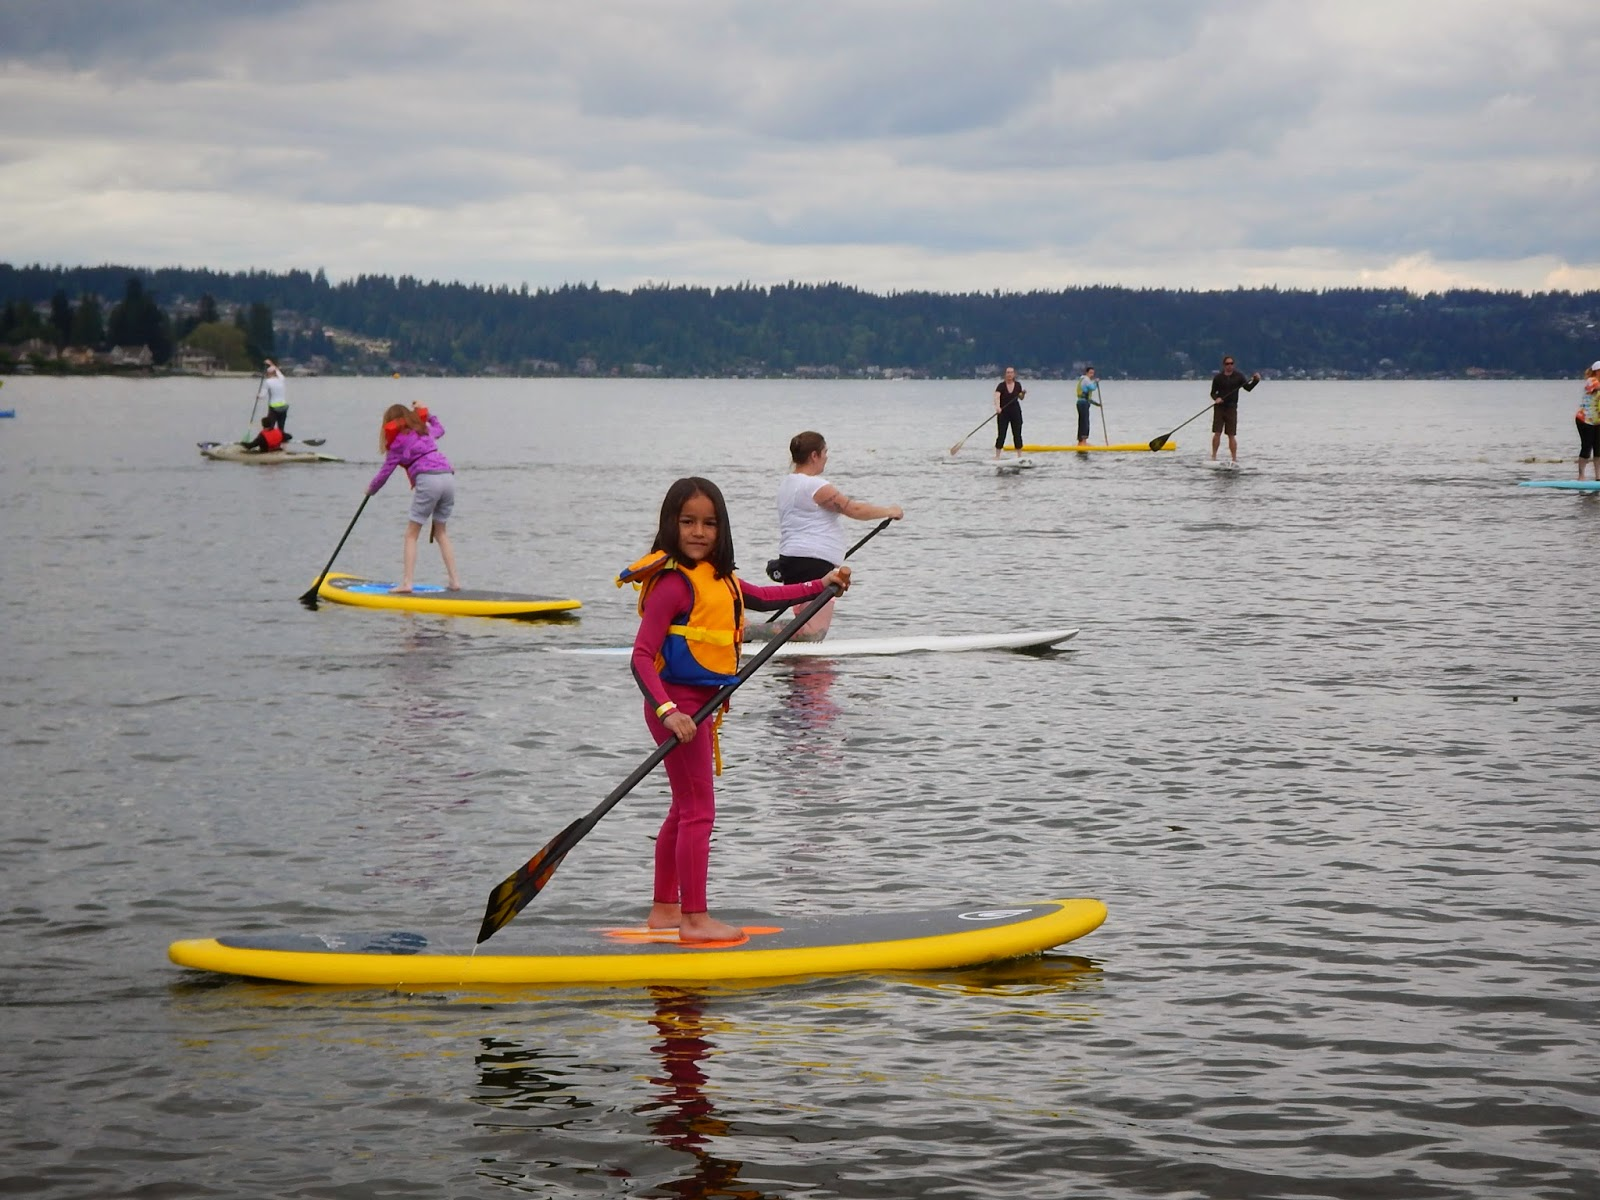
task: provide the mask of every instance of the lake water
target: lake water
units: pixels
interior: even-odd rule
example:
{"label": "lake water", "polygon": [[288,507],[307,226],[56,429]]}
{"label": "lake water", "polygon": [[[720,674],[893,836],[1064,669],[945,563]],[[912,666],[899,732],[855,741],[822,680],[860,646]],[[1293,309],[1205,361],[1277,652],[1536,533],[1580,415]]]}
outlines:
{"label": "lake water", "polygon": [[[0,1193],[44,1197],[774,1197],[1571,1198],[1600,1196],[1600,840],[1591,574],[1600,560],[1600,498],[1514,488],[1517,479],[1571,475],[1574,450],[1577,383],[1269,383],[1242,401],[1240,473],[1205,468],[1203,420],[1184,428],[1171,455],[1048,456],[1034,472],[996,476],[985,429],[952,461],[947,448],[988,411],[990,384],[327,379],[290,381],[291,429],[349,464],[265,469],[201,460],[194,443],[246,431],[253,381],[7,380],[0,446],[4,550],[0,845],[7,899],[0,925]],[[231,932],[476,928],[488,888],[619,782],[650,749],[625,661],[554,654],[556,647],[626,644],[636,619],[612,575],[647,549],[665,485],[693,472],[723,485],[747,575],[776,551],[772,499],[791,433],[824,431],[840,489],[908,512],[861,551],[833,636],[1079,626],[1067,653],[933,655],[769,665],[740,692],[728,722],[712,880],[713,912],[836,913],[1089,895],[1110,906],[1102,929],[1043,957],[972,970],[701,988],[533,988],[425,993],[260,984],[178,970],[164,956],[171,940]],[[421,617],[298,603],[362,501],[383,406],[416,398],[443,417],[460,490],[452,533],[466,585],[580,597],[581,620],[558,625]],[[513,927],[642,914],[665,784],[653,777],[608,815]],[[1148,441],[1205,405],[1205,384],[1110,381],[1105,409],[1112,441]],[[358,521],[336,567],[383,578],[398,573],[407,489],[392,481]],[[1068,384],[1036,384],[1024,406],[1030,441],[1071,441]],[[423,546],[421,579],[440,580],[437,554]]]}

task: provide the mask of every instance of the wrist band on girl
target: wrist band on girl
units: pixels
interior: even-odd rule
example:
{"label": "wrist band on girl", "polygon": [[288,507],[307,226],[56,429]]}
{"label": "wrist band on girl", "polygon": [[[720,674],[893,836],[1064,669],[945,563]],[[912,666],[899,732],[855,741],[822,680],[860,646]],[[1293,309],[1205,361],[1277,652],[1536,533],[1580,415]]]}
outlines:
{"label": "wrist band on girl", "polygon": [[655,710],[655,715],[660,719],[669,714],[676,711],[678,706],[670,700],[658,706]]}

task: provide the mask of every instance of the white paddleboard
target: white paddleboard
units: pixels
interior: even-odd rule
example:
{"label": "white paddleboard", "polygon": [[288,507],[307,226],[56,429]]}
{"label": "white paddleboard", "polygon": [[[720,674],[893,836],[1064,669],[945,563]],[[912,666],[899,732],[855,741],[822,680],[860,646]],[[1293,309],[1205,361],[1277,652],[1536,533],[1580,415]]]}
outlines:
{"label": "white paddleboard", "polygon": [[1036,468],[1037,464],[1031,459],[1026,457],[1003,458],[994,461],[995,470],[999,473],[1008,473]]}
{"label": "white paddleboard", "polygon": [[[1040,651],[1053,648],[1075,637],[1079,631],[1074,628],[971,635],[918,634],[888,637],[831,639],[820,642],[786,642],[773,653],[774,658],[823,658],[904,654],[909,653],[990,650]],[[593,647],[589,648],[555,648],[560,653],[619,656],[631,654],[631,647]],[[743,645],[743,652],[747,657],[759,653],[765,642],[751,642]]]}

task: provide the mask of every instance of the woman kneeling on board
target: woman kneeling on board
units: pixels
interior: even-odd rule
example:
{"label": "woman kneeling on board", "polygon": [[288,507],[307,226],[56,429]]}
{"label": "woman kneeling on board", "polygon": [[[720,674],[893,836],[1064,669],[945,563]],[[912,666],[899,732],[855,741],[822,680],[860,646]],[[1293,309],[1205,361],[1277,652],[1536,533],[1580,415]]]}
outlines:
{"label": "woman kneeling on board", "polygon": [[366,490],[369,496],[376,495],[396,468],[404,465],[413,490],[404,547],[402,580],[395,592],[410,593],[413,589],[419,535],[424,524],[432,523],[431,540],[437,542],[447,574],[449,590],[459,591],[461,587],[446,526],[453,509],[455,491],[451,464],[438,448],[435,440],[446,433],[441,423],[422,406],[414,404],[411,409],[395,403],[384,412],[379,442],[386,459]]}
{"label": "woman kneeling on board", "polygon": [[[779,525],[779,557],[768,565],[768,576],[782,583],[798,583],[822,578],[844,562],[846,540],[841,517],[865,521],[904,518],[902,507],[872,505],[846,496],[822,476],[828,457],[827,445],[821,433],[806,431],[793,436],[789,445],[793,471],[780,482],[777,498]],[[798,641],[821,641],[830,627],[834,606],[831,601],[795,636]]]}
{"label": "woman kneeling on board", "polygon": [[644,696],[646,725],[658,746],[675,737],[681,745],[663,760],[671,787],[671,805],[656,840],[653,903],[648,920],[649,928],[677,928],[681,942],[740,941],[743,931],[709,916],[706,894],[710,837],[715,817],[714,776],[721,768],[716,735],[721,713],[701,733],[690,716],[738,674],[744,608],[779,609],[820,594],[830,583],[848,589],[850,568],[838,567],[819,580],[770,587],[750,584],[734,574],[734,551],[725,498],[715,484],[701,477],[675,480],[664,499],[651,553],[621,572],[616,583],[639,586],[640,625],[632,650],[631,669]]}

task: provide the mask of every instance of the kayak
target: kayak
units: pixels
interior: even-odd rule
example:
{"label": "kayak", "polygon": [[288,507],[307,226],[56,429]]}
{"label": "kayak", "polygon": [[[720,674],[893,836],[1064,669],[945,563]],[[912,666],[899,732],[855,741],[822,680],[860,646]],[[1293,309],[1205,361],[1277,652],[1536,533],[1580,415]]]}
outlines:
{"label": "kayak", "polygon": [[396,582],[371,580],[341,573],[329,573],[317,592],[319,598],[338,603],[369,608],[437,614],[529,619],[556,615],[581,607],[580,600],[497,591],[471,590],[450,591],[441,585],[417,584],[411,593],[395,593]]}
{"label": "kayak", "polygon": [[[1093,444],[1079,445],[1075,444],[1063,445],[1025,444],[1022,448],[1025,453],[1084,452],[1152,452],[1148,443],[1124,444],[1098,445]],[[1169,441],[1162,447],[1162,451],[1171,451],[1177,448],[1176,442]]]}
{"label": "kayak", "polygon": [[413,931],[252,934],[177,941],[168,946],[169,959],[180,966],[223,974],[297,983],[397,987],[430,987],[478,984],[629,984],[718,981],[964,967],[1035,954],[1086,935],[1103,924],[1107,907],[1095,898],[1078,898],[1020,904],[971,903],[942,909],[840,916],[727,918],[742,930],[738,942],[680,944],[676,930],[650,930],[636,923],[600,920],[579,925],[546,923],[528,917],[496,936],[501,953],[473,952],[470,932],[438,937]]}
{"label": "kayak", "polygon": [[1568,480],[1533,480],[1520,482],[1518,486],[1522,487],[1555,489],[1585,492],[1595,492],[1600,491],[1600,480]]}
{"label": "kayak", "polygon": [[251,451],[237,443],[198,442],[199,450],[206,458],[217,461],[243,462],[258,465],[274,465],[296,463],[343,462],[342,458],[308,450]]}
{"label": "kayak", "polygon": [[[828,658],[903,654],[908,653],[989,650],[1046,651],[1075,637],[1079,631],[1072,628],[1008,633],[964,635],[921,634],[873,638],[846,638],[813,642],[787,641],[773,652],[773,658]],[[559,653],[611,656],[630,655],[632,647],[556,648]],[[742,644],[742,653],[747,656],[759,653],[766,645],[761,640]]]}

